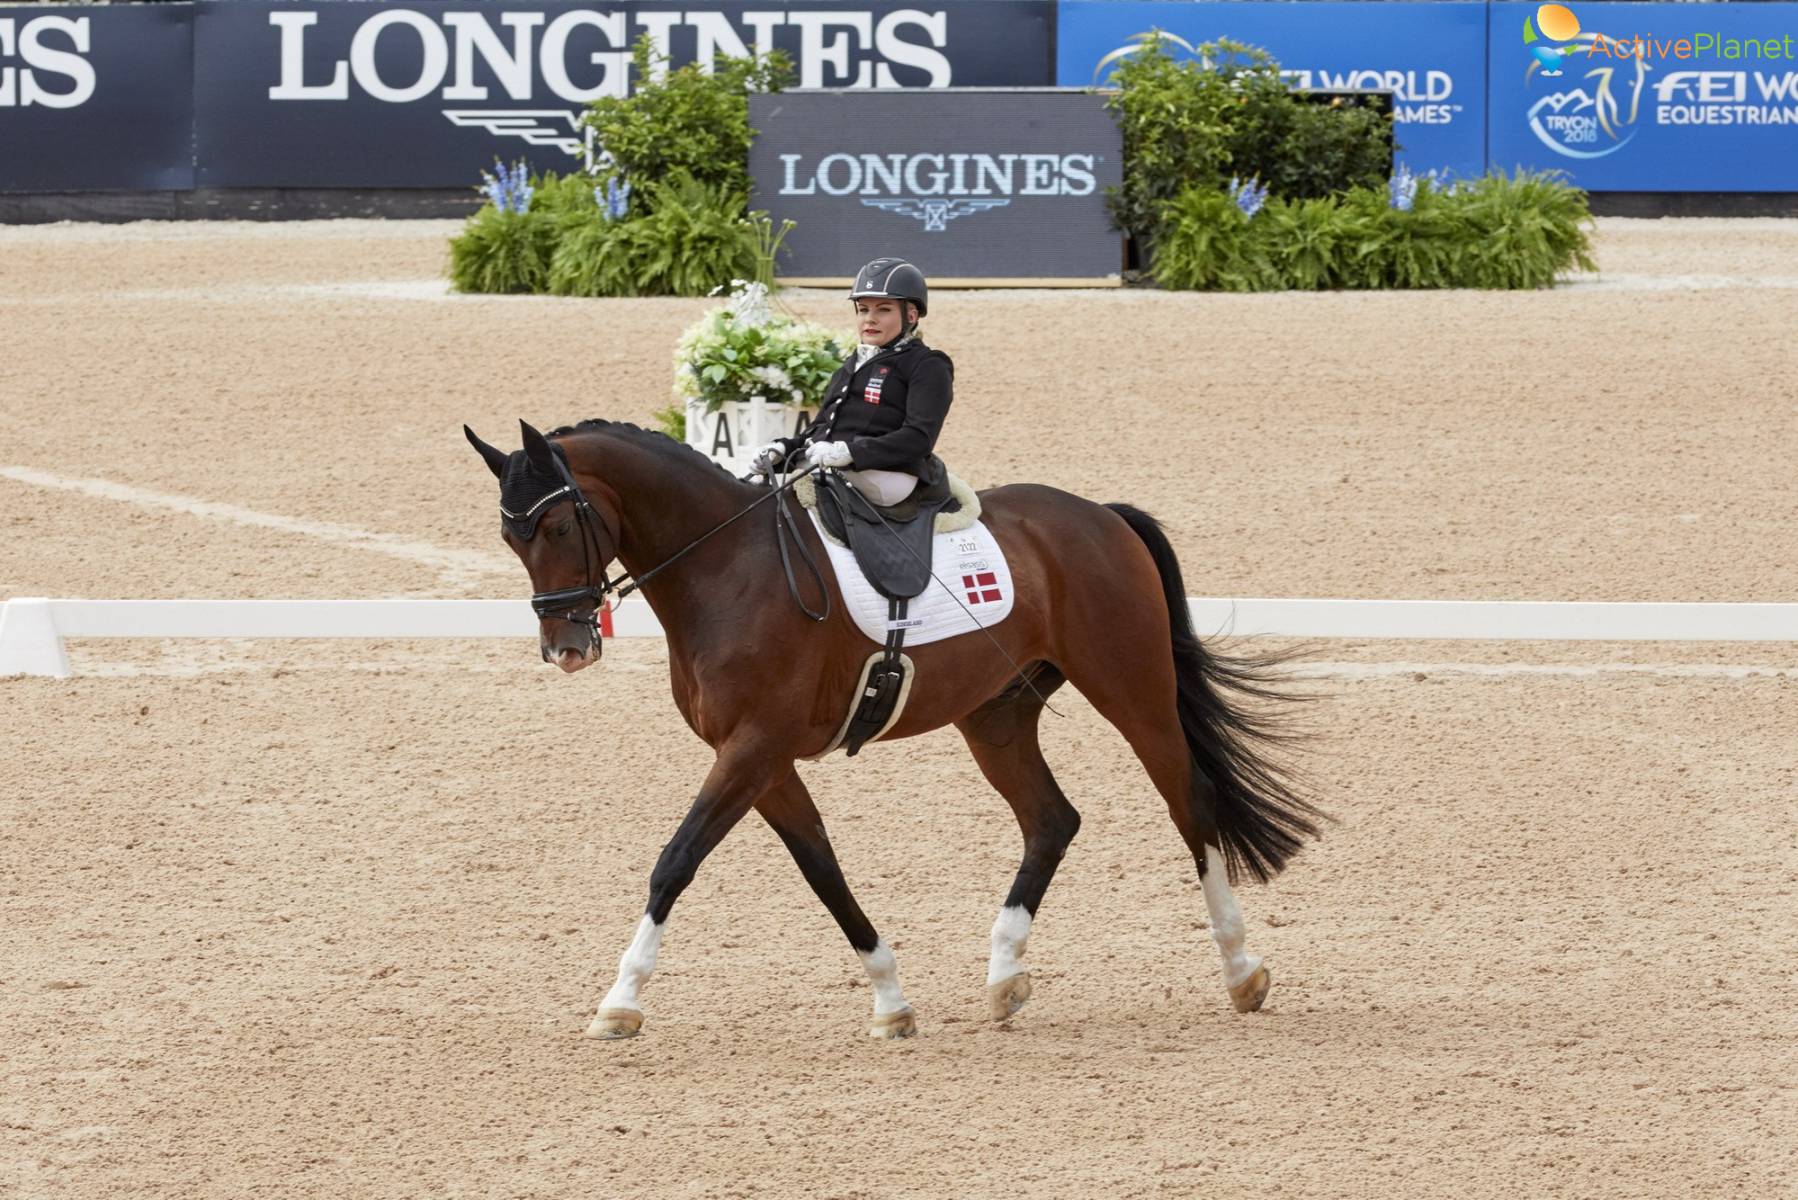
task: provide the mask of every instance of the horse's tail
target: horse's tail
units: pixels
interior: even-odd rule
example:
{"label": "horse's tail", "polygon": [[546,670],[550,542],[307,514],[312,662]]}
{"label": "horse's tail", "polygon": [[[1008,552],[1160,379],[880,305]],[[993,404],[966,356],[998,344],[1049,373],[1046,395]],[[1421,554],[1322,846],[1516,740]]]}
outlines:
{"label": "horse's tail", "polygon": [[1265,751],[1298,740],[1274,713],[1245,706],[1242,702],[1289,701],[1296,697],[1279,689],[1279,669],[1288,656],[1226,656],[1206,650],[1194,631],[1178,560],[1160,524],[1150,515],[1127,504],[1108,504],[1144,542],[1160,574],[1171,624],[1179,716],[1196,768],[1212,785],[1213,819],[1231,878],[1245,869],[1264,882],[1279,872],[1327,817],[1300,793],[1290,770],[1271,762]]}

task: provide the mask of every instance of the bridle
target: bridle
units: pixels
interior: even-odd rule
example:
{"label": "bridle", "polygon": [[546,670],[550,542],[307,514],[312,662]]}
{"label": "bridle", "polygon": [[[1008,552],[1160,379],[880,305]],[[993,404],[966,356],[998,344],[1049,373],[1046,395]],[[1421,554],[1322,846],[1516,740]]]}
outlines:
{"label": "bridle", "polygon": [[[578,586],[534,593],[531,598],[532,609],[541,620],[556,617],[587,628],[593,647],[600,643],[600,613],[614,594],[620,599],[632,589],[619,590],[617,586],[629,573],[610,579],[605,576],[605,564],[616,556],[619,539],[581,491],[560,452],[552,452],[551,456],[563,485],[540,498],[522,513],[513,513],[501,504],[501,514],[511,522],[526,524],[560,499],[572,499],[581,533],[584,583]],[[600,532],[604,530],[611,553],[601,553]],[[584,617],[576,615],[579,608],[592,604],[592,612]],[[594,565],[594,555],[598,560],[598,570]]]}
{"label": "bridle", "polygon": [[[594,648],[601,644],[601,610],[624,598],[715,534],[788,489],[818,468],[809,466],[785,479],[782,483],[703,534],[647,572],[633,577],[628,570],[608,579],[604,566],[616,557],[620,541],[602,515],[585,497],[558,447],[550,454],[563,485],[538,499],[524,513],[513,513],[501,503],[502,516],[515,523],[525,523],[562,498],[573,501],[581,533],[584,584],[532,594],[531,607],[540,619],[559,618],[587,628]],[[790,594],[810,619],[822,622],[830,613],[830,597],[820,572],[806,547],[783,524],[785,505],[776,505],[777,537]],[[810,569],[825,599],[823,612],[814,612],[800,598],[782,534],[796,539],[802,559]],[[611,553],[600,553],[600,532],[605,531]],[[578,609],[591,603],[593,611],[585,617],[576,615]]]}

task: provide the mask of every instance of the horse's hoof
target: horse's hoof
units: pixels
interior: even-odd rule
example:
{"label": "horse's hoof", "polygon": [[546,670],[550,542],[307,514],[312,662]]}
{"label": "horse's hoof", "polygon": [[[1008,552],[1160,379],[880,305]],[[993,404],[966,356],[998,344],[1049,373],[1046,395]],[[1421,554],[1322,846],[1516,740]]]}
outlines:
{"label": "horse's hoof", "polygon": [[1003,1023],[1020,1010],[1032,995],[1031,975],[1026,971],[999,982],[988,985],[988,990],[991,1020]]}
{"label": "horse's hoof", "polygon": [[638,1036],[642,1023],[642,1014],[639,1010],[620,1008],[601,1008],[585,1031],[584,1037],[600,1040],[618,1040]]}
{"label": "horse's hoof", "polygon": [[1228,989],[1233,1006],[1238,1013],[1246,1013],[1258,1011],[1262,1007],[1270,987],[1270,974],[1265,966],[1258,966],[1248,978]]}
{"label": "horse's hoof", "polygon": [[868,1031],[870,1038],[882,1040],[892,1040],[913,1037],[917,1032],[914,1011],[908,1007],[896,1012],[885,1014],[877,1014],[872,1018]]}

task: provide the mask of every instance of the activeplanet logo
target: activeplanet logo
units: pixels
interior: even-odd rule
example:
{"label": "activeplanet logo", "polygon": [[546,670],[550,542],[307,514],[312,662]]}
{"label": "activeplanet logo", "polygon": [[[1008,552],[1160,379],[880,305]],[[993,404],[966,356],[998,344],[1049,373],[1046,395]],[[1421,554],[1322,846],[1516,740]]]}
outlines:
{"label": "activeplanet logo", "polygon": [[[1633,140],[1647,72],[1642,58],[1633,57],[1620,64],[1607,60],[1585,72],[1582,82],[1568,88],[1555,88],[1533,102],[1525,116],[1534,135],[1557,154],[1576,159],[1596,159],[1615,153]],[[1572,11],[1560,4],[1543,4],[1524,22],[1523,41],[1532,54],[1524,75],[1526,84],[1538,79],[1560,79],[1574,54],[1586,52],[1606,34],[1582,30]],[[1628,107],[1618,99],[1621,86]]]}

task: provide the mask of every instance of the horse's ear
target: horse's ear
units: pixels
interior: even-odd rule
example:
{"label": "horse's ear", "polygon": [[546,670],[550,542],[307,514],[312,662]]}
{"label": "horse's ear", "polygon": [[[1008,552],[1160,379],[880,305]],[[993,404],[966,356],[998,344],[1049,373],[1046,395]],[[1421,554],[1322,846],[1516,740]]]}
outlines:
{"label": "horse's ear", "polygon": [[553,450],[544,435],[521,419],[520,423],[524,449],[532,464],[544,473],[553,476],[558,473]]}
{"label": "horse's ear", "polygon": [[481,455],[496,478],[503,477],[503,472],[509,456],[483,441],[465,423],[464,432],[469,442]]}

